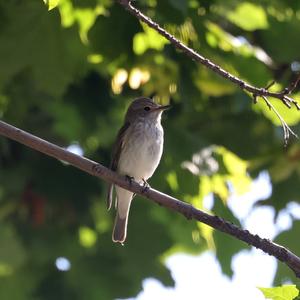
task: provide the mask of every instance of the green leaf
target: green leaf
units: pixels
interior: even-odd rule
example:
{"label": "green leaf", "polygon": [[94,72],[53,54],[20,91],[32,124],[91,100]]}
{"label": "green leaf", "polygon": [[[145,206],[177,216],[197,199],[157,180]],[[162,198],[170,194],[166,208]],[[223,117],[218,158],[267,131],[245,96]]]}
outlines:
{"label": "green leaf", "polygon": [[[298,124],[300,120],[300,114],[297,110],[291,109],[282,104],[281,100],[276,99],[272,100],[270,101],[274,107],[288,125],[293,126]],[[259,99],[259,102],[254,106],[254,110],[257,111],[261,112],[265,117],[272,121],[272,123],[278,126],[282,126],[281,122],[277,116],[274,112],[274,111],[269,109],[266,104],[262,99]],[[300,99],[300,95],[298,94],[297,95],[293,95],[294,100]]]}
{"label": "green leaf", "polygon": [[[273,9],[269,11],[273,13],[268,16],[269,28],[261,31],[258,34],[261,41],[261,46],[275,61],[279,63],[283,63],[292,62],[297,59],[298,55],[298,50],[300,46],[300,39],[298,38],[300,34],[300,19],[294,14],[291,15],[285,12],[285,10],[283,14],[282,8],[278,7],[273,7]],[[276,41],[280,41],[280,48],[278,44]],[[291,42],[294,45],[291,48]]]}
{"label": "green leaf", "polygon": [[[27,80],[31,79],[34,85],[33,90],[42,90],[56,96],[60,95],[64,92],[67,85],[77,76],[85,72],[86,51],[82,45],[75,29],[63,29],[61,26],[58,12],[49,13],[43,9],[42,5],[35,1],[24,1],[17,6],[10,8],[11,12],[7,20],[6,26],[1,30],[0,37],[0,63],[2,70],[0,74],[0,87],[4,85],[27,68],[29,73],[25,76]],[[16,48],[16,39],[18,45]]]}
{"label": "green leaf", "polygon": [[283,286],[271,288],[265,288],[259,287],[259,288],[267,299],[274,300],[292,300],[299,295],[299,291],[296,287],[296,285],[285,285]]}
{"label": "green leaf", "polygon": [[57,6],[58,6],[60,0],[43,0],[48,7],[48,9],[49,11],[53,9]]}
{"label": "green leaf", "polygon": [[195,84],[200,91],[208,96],[219,97],[224,95],[233,94],[236,89],[236,88],[232,83],[207,69],[203,67],[199,67],[197,72],[194,73],[194,80]]}
{"label": "green leaf", "polygon": [[135,34],[140,31],[141,27],[139,23],[133,18],[119,5],[116,4],[111,7],[109,14],[103,15],[99,15],[91,29],[89,30],[88,39],[92,46],[93,52],[98,52],[111,62],[115,59],[119,58],[123,56],[123,60],[124,59],[132,54],[132,40]]}
{"label": "green leaf", "polygon": [[164,47],[165,45],[169,43],[169,41],[167,40],[158,33],[153,29],[149,28],[150,27],[143,25],[144,33],[138,33],[134,36],[133,43],[133,49],[136,54],[139,55],[143,54],[147,49],[153,49],[161,51]]}
{"label": "green leaf", "polygon": [[79,228],[79,240],[80,244],[84,247],[89,248],[94,246],[97,240],[97,235],[95,231],[88,227],[84,226]]}
{"label": "green leaf", "polygon": [[[210,193],[214,198],[213,213],[240,225],[226,204],[229,193],[228,181],[237,193],[245,192],[251,181],[249,173],[254,176],[266,169],[272,180],[272,197],[264,202],[279,212],[291,201],[299,201],[300,172],[299,143],[294,140],[283,150],[281,130],[263,103],[253,106],[250,98],[235,85],[195,62],[139,21],[114,0],[71,0],[47,1],[47,6],[40,0],[21,1],[0,1],[0,118],[63,147],[75,142],[84,150],[85,156],[108,166],[115,137],[123,121],[127,106],[137,96],[150,96],[162,103],[172,102],[173,107],[161,117],[165,132],[164,153],[158,168],[149,182],[153,188],[188,202],[203,210],[203,198]],[[0,299],[22,300],[27,299],[111,299],[133,297],[141,291],[144,278],[154,277],[166,285],[174,284],[170,272],[164,264],[164,259],[177,251],[198,254],[210,248],[215,250],[223,271],[231,276],[231,257],[248,245],[200,223],[196,223],[140,197],[135,197],[130,212],[127,241],[124,247],[112,243],[111,236],[116,211],[107,212],[105,202],[107,187],[103,181],[5,138],[0,137]],[[264,87],[273,77],[281,83],[280,89],[286,87],[292,77],[290,65],[299,61],[300,37],[299,1],[216,1],[145,0],[136,2],[143,12],[161,24],[185,44],[237,76],[258,87]],[[275,241],[299,254],[299,221],[294,221],[292,229],[279,235]],[[298,113],[293,109],[284,111],[280,102],[276,100],[278,110],[297,133],[300,129]],[[279,261],[275,284],[296,280],[291,270]],[[122,93],[116,94],[112,86],[118,70],[126,70],[129,78],[122,83]],[[56,260],[59,256],[70,260],[71,269],[63,273],[57,269]],[[130,80],[140,73],[148,74],[137,90],[133,89]],[[193,168],[189,170],[182,168],[187,159]],[[56,8],[48,12],[49,5]]]}
{"label": "green leaf", "polygon": [[71,27],[76,20],[79,26],[79,32],[81,40],[84,44],[88,44],[89,40],[88,39],[88,33],[92,26],[93,26],[98,15],[105,15],[106,11],[103,5],[97,5],[92,8],[86,8],[74,7],[70,0],[61,0],[59,7],[61,18],[62,25],[65,27]]}
{"label": "green leaf", "polygon": [[14,231],[13,227],[7,226],[2,222],[0,229],[0,244],[2,245],[0,249],[0,277],[8,272],[8,275],[14,271],[23,264],[26,259],[26,253],[20,241]]}
{"label": "green leaf", "polygon": [[267,17],[265,11],[261,6],[248,2],[242,2],[242,3],[238,5],[235,9],[229,12],[228,11],[227,17],[231,22],[245,30],[249,31],[253,31],[259,29],[264,29],[268,28],[268,22]]}

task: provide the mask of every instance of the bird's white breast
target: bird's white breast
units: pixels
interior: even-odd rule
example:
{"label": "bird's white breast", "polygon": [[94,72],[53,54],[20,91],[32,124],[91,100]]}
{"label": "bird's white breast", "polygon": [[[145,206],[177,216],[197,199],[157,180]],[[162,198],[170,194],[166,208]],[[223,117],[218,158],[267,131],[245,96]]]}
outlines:
{"label": "bird's white breast", "polygon": [[137,122],[132,125],[125,138],[124,145],[119,158],[118,170],[120,174],[132,176],[136,180],[141,181],[142,179],[146,180],[152,176],[160,161],[163,148],[163,129],[159,121],[155,122],[151,121]]}

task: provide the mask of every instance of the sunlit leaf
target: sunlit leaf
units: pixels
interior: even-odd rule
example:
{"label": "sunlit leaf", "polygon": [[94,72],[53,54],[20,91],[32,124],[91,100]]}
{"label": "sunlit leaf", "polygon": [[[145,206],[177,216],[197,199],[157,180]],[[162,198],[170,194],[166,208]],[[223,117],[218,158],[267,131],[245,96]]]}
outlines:
{"label": "sunlit leaf", "polygon": [[52,10],[54,8],[58,5],[60,0],[43,0],[48,7],[48,10]]}
{"label": "sunlit leaf", "polygon": [[251,187],[252,180],[251,179],[247,174],[246,171],[244,174],[240,174],[240,175],[237,174],[233,176],[228,176],[228,180],[232,185],[234,189],[234,192],[238,195],[242,195],[250,191]]}
{"label": "sunlit leaf", "polygon": [[103,60],[103,56],[99,54],[92,54],[88,55],[87,59],[89,63],[94,64],[98,64],[102,62]]}
{"label": "sunlit leaf", "polygon": [[[293,126],[298,124],[300,120],[300,112],[295,109],[290,109],[283,104],[280,100],[276,99],[270,99],[270,101],[274,107],[281,116],[285,121],[287,124]],[[266,104],[263,99],[259,99],[258,103],[254,106],[254,110],[261,112],[265,117],[272,121],[272,123],[278,126],[282,125],[280,120],[273,110],[270,110]],[[298,94],[297,94],[292,96],[296,99],[300,99],[300,95]]]}
{"label": "sunlit leaf", "polygon": [[205,175],[200,177],[199,186],[199,195],[202,199],[210,193],[212,192],[211,183],[209,176],[205,176]]}
{"label": "sunlit leaf", "polygon": [[219,147],[218,150],[219,153],[222,154],[223,160],[223,162],[229,174],[226,179],[233,185],[234,190],[238,195],[242,195],[250,190],[251,183],[251,179],[247,173],[248,162],[243,160],[233,153],[225,148]]}
{"label": "sunlit leaf", "polygon": [[79,26],[79,32],[82,42],[86,44],[88,43],[88,33],[90,29],[93,25],[98,15],[105,14],[106,12],[105,8],[99,4],[93,8],[80,8],[74,7],[70,0],[60,0],[59,10],[61,15],[61,22],[64,27],[69,27],[73,25],[76,20]]}
{"label": "sunlit leaf", "polygon": [[173,191],[177,191],[179,188],[179,186],[177,176],[175,172],[171,172],[167,175],[166,179],[168,183]]}
{"label": "sunlit leaf", "polygon": [[79,240],[80,244],[84,247],[89,248],[95,245],[95,244],[97,240],[97,235],[95,231],[88,227],[83,227],[79,228]]}
{"label": "sunlit leaf", "polygon": [[219,147],[217,151],[222,154],[224,163],[226,167],[230,174],[237,175],[241,175],[245,174],[247,169],[248,163],[230,151],[224,148],[220,147]]}
{"label": "sunlit leaf", "polygon": [[251,31],[259,29],[263,29],[268,28],[268,22],[265,10],[260,6],[249,2],[244,2],[240,4],[235,8],[235,9],[229,12],[228,11],[227,17],[229,20],[238,26],[245,30]]}
{"label": "sunlit leaf", "polygon": [[94,23],[99,13],[97,7],[94,9],[77,9],[75,14],[75,18],[77,19],[80,29],[79,30],[80,36],[82,40],[84,43],[88,43],[88,32]]}
{"label": "sunlit leaf", "polygon": [[212,177],[211,179],[212,191],[216,194],[224,201],[226,201],[229,195],[228,186],[227,188],[226,182],[226,178],[222,177],[224,176],[218,175],[217,174],[213,176]]}
{"label": "sunlit leaf", "polygon": [[213,234],[214,230],[213,228],[203,223],[199,222],[197,224],[200,231],[201,236],[204,238],[207,244],[209,249],[214,251],[216,247],[215,246]]}
{"label": "sunlit leaf", "polygon": [[275,300],[292,300],[296,298],[294,297],[297,297],[299,293],[299,291],[296,287],[296,285],[283,285],[285,286],[271,288],[267,288],[259,287],[259,291],[260,289],[264,295],[266,299]]}
{"label": "sunlit leaf", "polygon": [[60,0],[59,10],[61,17],[61,22],[62,26],[67,27],[68,27],[72,26],[75,20],[75,15],[74,8],[72,4],[71,0]]}
{"label": "sunlit leaf", "polygon": [[152,49],[159,50],[159,51],[163,49],[165,45],[169,43],[168,41],[154,30],[146,26],[143,26],[144,32],[145,33],[138,33],[134,36],[133,43],[133,49],[136,54],[139,55],[143,54],[146,50],[151,48]]}

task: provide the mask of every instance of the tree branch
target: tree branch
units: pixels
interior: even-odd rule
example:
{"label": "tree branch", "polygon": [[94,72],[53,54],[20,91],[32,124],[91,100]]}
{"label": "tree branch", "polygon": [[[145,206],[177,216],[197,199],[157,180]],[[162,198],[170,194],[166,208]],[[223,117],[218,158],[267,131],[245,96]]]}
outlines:
{"label": "tree branch", "polygon": [[113,183],[142,196],[160,205],[184,215],[188,219],[193,219],[206,224],[216,229],[234,237],[264,251],[265,252],[283,262],[300,278],[300,258],[284,247],[276,244],[267,239],[263,239],[256,235],[251,234],[248,230],[243,230],[231,223],[217,216],[213,216],[195,208],[191,205],[161,192],[151,188],[147,189],[135,182],[129,183],[125,177],[119,175],[100,164],[86,158],[70,152],[58,146],[17,128],[0,120],[0,134],[54,158],[64,161],[81,170],[87,173],[100,178],[108,182]]}
{"label": "tree branch", "polygon": [[[261,97],[265,102],[265,97],[270,97],[275,98],[281,100],[283,104],[289,108],[293,105],[300,111],[300,106],[297,101],[289,96],[296,88],[300,80],[300,75],[299,73],[295,81],[290,84],[290,85],[279,92],[273,92],[269,91],[270,86],[262,88],[258,88],[249,84],[241,79],[231,74],[210,60],[201,55],[191,48],[185,45],[175,37],[168,32],[155,22],[149,17],[143,14],[142,12],[132,5],[130,0],[118,0],[119,3],[128,11],[142,22],[143,22],[163,36],[176,48],[183,51],[187,56],[205,66],[222,77],[230,81],[235,84],[243,90],[249,92],[252,96],[255,104],[257,101],[257,97]],[[273,109],[283,126],[284,138],[284,142],[286,145],[290,135],[290,133],[296,137],[298,136],[287,126],[284,126],[283,119],[275,109]]]}

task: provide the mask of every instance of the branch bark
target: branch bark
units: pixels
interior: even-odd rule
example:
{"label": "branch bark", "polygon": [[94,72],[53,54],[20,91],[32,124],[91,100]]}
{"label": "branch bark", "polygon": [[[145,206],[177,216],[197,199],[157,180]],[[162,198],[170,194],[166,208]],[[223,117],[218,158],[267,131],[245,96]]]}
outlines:
{"label": "branch bark", "polygon": [[266,253],[275,257],[287,265],[295,274],[300,279],[300,258],[288,249],[271,241],[252,234],[248,230],[243,230],[237,226],[217,216],[213,216],[195,208],[191,205],[161,192],[151,188],[147,189],[135,182],[129,183],[125,177],[121,176],[100,164],[86,158],[67,151],[67,150],[4,122],[0,120],[0,134],[54,158],[64,161],[77,168],[91,175],[96,176],[104,180],[118,185],[126,189],[142,196],[158,204],[183,215],[189,220],[193,219],[206,224],[217,230],[221,231],[257,248],[262,250]]}
{"label": "branch bark", "polygon": [[[289,96],[296,88],[300,80],[300,75],[299,73],[295,81],[281,91],[279,92],[271,92],[269,89],[273,84],[266,87],[260,88],[251,85],[239,78],[231,74],[210,60],[201,55],[191,48],[185,45],[155,22],[149,17],[142,13],[142,12],[132,5],[130,0],[117,0],[122,6],[139,20],[155,30],[161,35],[165,37],[174,47],[182,51],[193,60],[200,63],[217,74],[233,83],[243,90],[248,92],[252,95],[254,104],[258,103],[256,98],[260,97],[265,101],[266,97],[272,97],[281,100],[284,105],[290,108],[294,105],[300,111],[300,106],[297,101]],[[290,133],[296,137],[298,137],[286,123],[274,107],[270,107],[267,102],[269,109],[273,110],[276,115],[279,119],[282,125],[284,134],[284,141],[286,145],[290,135]]]}

